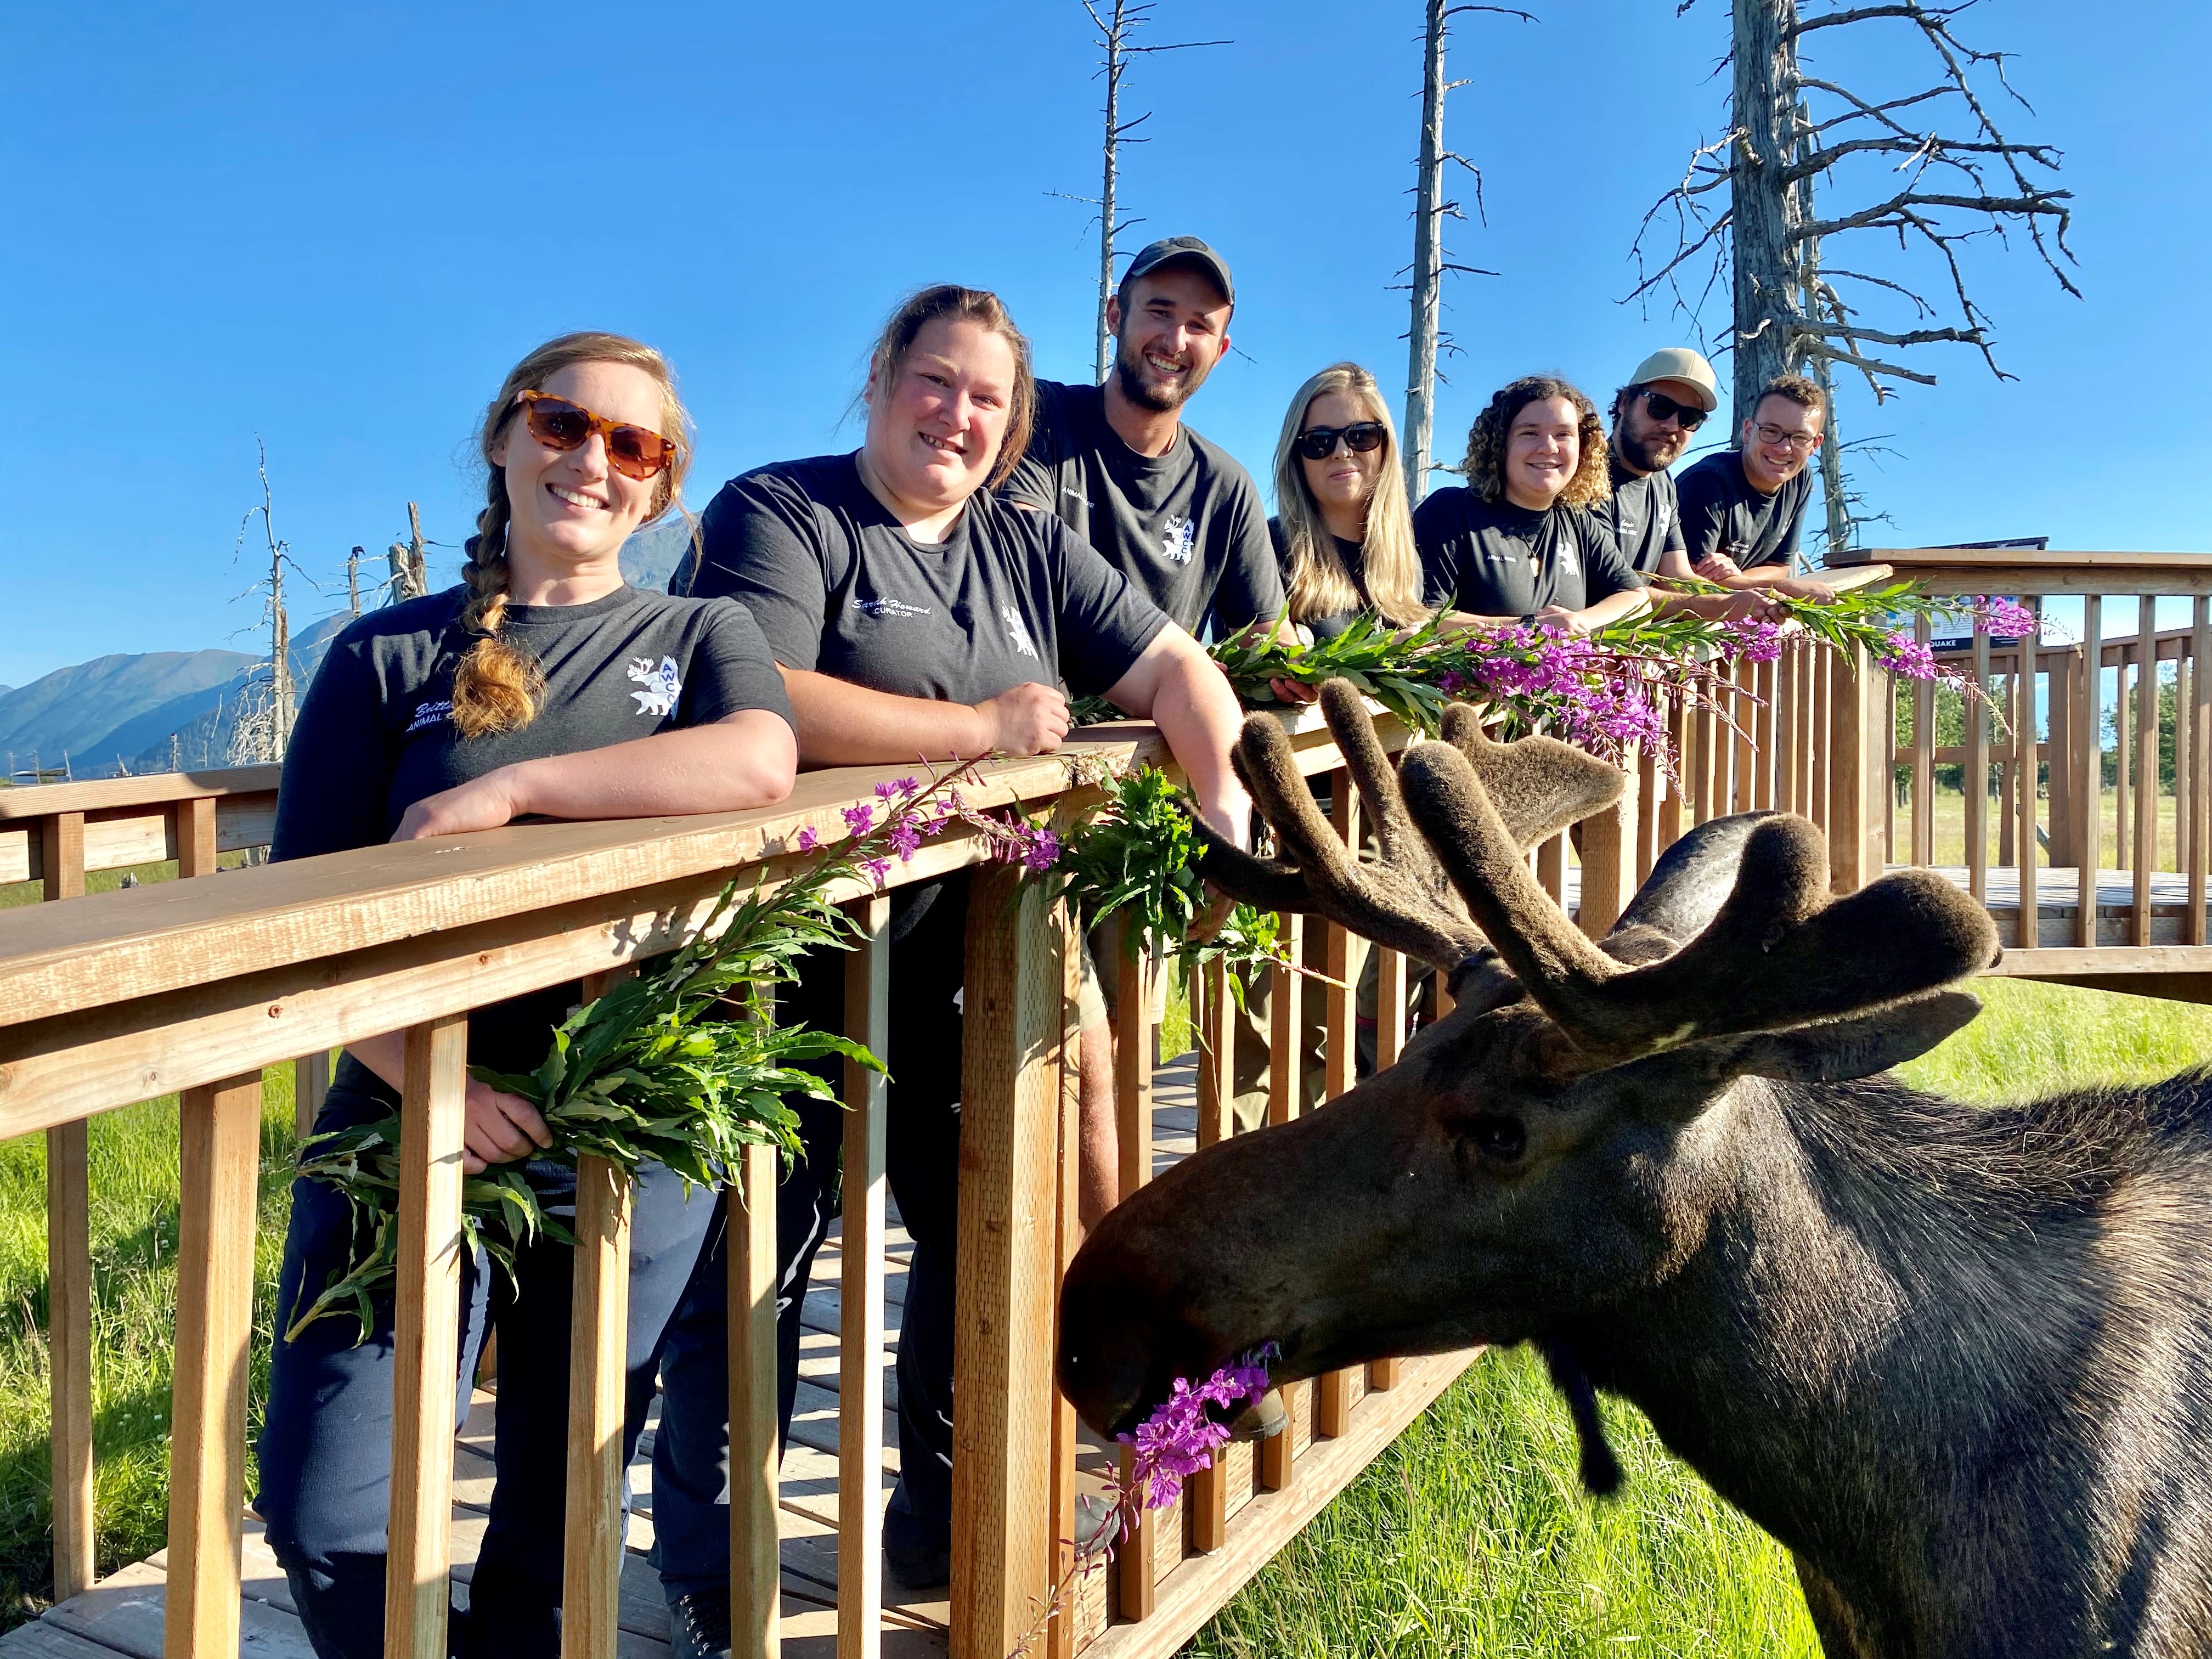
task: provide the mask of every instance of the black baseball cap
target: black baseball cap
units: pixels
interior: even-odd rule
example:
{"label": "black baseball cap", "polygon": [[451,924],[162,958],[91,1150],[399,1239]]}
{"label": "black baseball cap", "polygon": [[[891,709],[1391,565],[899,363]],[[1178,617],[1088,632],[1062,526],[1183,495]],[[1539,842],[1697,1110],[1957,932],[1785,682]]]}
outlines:
{"label": "black baseball cap", "polygon": [[1233,307],[1236,292],[1226,261],[1207,244],[1195,236],[1184,235],[1158,239],[1141,249],[1132,259],[1119,285],[1119,292],[1124,295],[1133,281],[1165,264],[1183,260],[1202,266]]}

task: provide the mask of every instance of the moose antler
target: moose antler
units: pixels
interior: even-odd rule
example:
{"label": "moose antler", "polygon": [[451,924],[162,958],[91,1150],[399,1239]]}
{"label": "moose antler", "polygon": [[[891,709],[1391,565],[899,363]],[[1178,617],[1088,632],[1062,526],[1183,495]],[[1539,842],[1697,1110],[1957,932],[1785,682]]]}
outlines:
{"label": "moose antler", "polygon": [[[1274,830],[1284,857],[1267,860],[1243,853],[1199,826],[1207,847],[1200,872],[1233,897],[1270,909],[1320,915],[1450,973],[1481,951],[1484,942],[1425,836],[1409,817],[1395,769],[1358,692],[1347,682],[1332,679],[1322,687],[1321,707],[1376,832],[1378,858],[1358,860],[1322,816],[1297,765],[1296,753],[1279,725],[1264,714],[1249,718],[1231,757],[1263,817]],[[1474,710],[1456,704],[1446,712],[1445,737],[1510,814],[1508,831],[1525,849],[1618,798],[1624,781],[1603,763],[1549,738],[1532,738],[1502,745],[1488,738]]]}
{"label": "moose antler", "polygon": [[1842,899],[1828,897],[1826,838],[1807,820],[1779,814],[1754,824],[1744,840],[1733,890],[1710,923],[1679,951],[1648,964],[1630,967],[1588,940],[1537,885],[1476,769],[1457,748],[1428,744],[1408,754],[1400,774],[1407,807],[1477,923],[1576,1051],[1570,1070],[1607,1066],[1708,1037],[1782,1029],[1845,1015],[1929,991],[1986,967],[1997,955],[1994,926],[1982,908],[1933,872],[1900,871]]}

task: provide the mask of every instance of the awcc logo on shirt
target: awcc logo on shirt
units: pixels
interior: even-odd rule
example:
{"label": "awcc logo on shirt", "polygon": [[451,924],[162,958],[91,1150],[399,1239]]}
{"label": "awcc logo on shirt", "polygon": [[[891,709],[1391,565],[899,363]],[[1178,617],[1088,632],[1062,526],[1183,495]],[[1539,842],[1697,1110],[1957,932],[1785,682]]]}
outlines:
{"label": "awcc logo on shirt", "polygon": [[1188,518],[1170,514],[1164,520],[1162,530],[1162,556],[1170,562],[1188,565],[1191,561],[1194,550],[1194,523]]}
{"label": "awcc logo on shirt", "polygon": [[1024,619],[1012,604],[1002,605],[1002,615],[1006,624],[1009,636],[1017,652],[1033,659],[1039,659],[1039,655]]}
{"label": "awcc logo on shirt", "polygon": [[683,688],[673,657],[664,655],[656,669],[650,657],[641,657],[629,664],[626,677],[646,689],[629,694],[637,701],[637,712],[641,716],[664,717],[671,713]]}

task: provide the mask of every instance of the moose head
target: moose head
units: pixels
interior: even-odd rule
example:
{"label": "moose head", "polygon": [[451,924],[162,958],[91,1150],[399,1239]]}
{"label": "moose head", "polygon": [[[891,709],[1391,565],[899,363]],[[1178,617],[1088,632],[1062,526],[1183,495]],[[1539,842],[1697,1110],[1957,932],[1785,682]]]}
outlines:
{"label": "moose head", "polygon": [[1550,1339],[1577,1321],[1630,1303],[1704,1249],[1713,1203],[1747,1179],[1735,1121],[1765,1106],[1762,1089],[1862,1079],[1925,1051],[1975,1016],[1975,999],[1942,988],[1996,960],[1996,933],[1984,910],[1933,872],[1905,871],[1832,898],[1823,836],[1804,819],[1767,813],[1715,821],[1678,841],[1604,939],[1589,940],[1532,878],[1526,850],[1617,797],[1622,781],[1601,763],[1547,738],[1492,743],[1471,709],[1454,708],[1441,741],[1413,745],[1395,774],[1356,693],[1335,682],[1323,688],[1322,706],[1373,826],[1380,857],[1355,860],[1317,811],[1279,726],[1261,717],[1247,723],[1235,761],[1279,842],[1273,860],[1212,842],[1205,873],[1233,896],[1266,908],[1318,915],[1428,963],[1449,980],[1456,1007],[1409,1042],[1399,1064],[1302,1119],[1204,1149],[1109,1212],[1073,1262],[1063,1288],[1060,1383],[1086,1419],[1109,1433],[1126,1429],[1187,1377],[1273,1341],[1281,1382],[1382,1357]]}

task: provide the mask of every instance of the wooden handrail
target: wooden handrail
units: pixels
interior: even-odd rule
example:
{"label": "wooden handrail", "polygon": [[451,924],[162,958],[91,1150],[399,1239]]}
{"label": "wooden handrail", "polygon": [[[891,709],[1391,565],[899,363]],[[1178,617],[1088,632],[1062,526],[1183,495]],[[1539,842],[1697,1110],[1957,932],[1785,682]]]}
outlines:
{"label": "wooden handrail", "polygon": [[1833,557],[1832,569],[1880,563],[1936,594],[2136,595],[2146,591],[2171,595],[2212,593],[2212,554],[2132,552],[1987,548],[1914,548],[1911,549],[1854,549]]}
{"label": "wooden handrail", "polygon": [[270,765],[149,775],[0,789],[0,822],[38,817],[61,811],[94,812],[115,808],[168,804],[182,800],[272,793],[277,788],[282,767]]}

